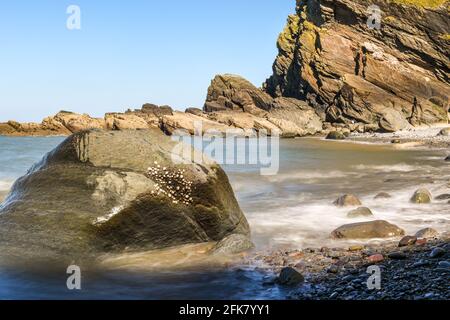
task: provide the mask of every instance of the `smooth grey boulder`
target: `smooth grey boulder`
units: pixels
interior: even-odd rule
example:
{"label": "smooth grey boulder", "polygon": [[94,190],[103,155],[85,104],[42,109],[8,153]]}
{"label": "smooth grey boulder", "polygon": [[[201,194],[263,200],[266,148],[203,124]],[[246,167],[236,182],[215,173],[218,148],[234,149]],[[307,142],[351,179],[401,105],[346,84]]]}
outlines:
{"label": "smooth grey boulder", "polygon": [[[237,202],[226,175],[219,165],[211,161],[199,163],[184,157],[187,148],[190,154],[195,154],[192,147],[173,148],[177,145],[157,129],[151,130],[114,131],[90,130],[72,135],[30,169],[26,175],[16,181],[10,193],[0,208],[0,243],[2,251],[16,256],[57,257],[72,261],[105,253],[118,253],[157,249],[193,243],[216,242],[236,233],[249,238],[249,225]],[[183,159],[186,163],[178,164]]]}
{"label": "smooth grey boulder", "polygon": [[342,226],[332,232],[331,237],[334,239],[361,239],[384,238],[388,238],[405,235],[405,231],[395,225],[389,223],[389,222],[381,220],[366,222],[350,224]]}
{"label": "smooth grey boulder", "polygon": [[365,217],[369,217],[373,216],[373,214],[371,210],[369,208],[365,207],[361,207],[351,211],[347,214],[348,219],[349,218],[354,218]]}

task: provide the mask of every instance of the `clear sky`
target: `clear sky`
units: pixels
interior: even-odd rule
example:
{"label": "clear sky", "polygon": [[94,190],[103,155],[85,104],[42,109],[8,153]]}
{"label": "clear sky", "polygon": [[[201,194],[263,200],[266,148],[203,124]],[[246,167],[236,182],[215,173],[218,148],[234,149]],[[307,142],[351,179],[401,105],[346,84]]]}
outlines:
{"label": "clear sky", "polygon": [[[215,74],[226,73],[240,74],[258,86],[271,74],[271,67],[277,52],[276,39],[284,26],[288,15],[295,11],[295,0],[121,0],[17,0],[0,2],[0,120],[37,121],[62,109],[99,116],[111,111],[123,111],[129,108],[139,108],[143,103],[168,104],[180,110],[193,106],[202,107],[209,83]],[[78,5],[81,10],[81,30],[69,30],[65,27],[68,16],[66,12],[68,5]]]}

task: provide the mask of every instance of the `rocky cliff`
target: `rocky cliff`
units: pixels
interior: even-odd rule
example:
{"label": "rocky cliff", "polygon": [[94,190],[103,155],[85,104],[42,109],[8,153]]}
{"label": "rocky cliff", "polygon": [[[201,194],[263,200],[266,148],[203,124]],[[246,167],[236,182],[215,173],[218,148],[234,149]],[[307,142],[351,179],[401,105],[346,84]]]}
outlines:
{"label": "rocky cliff", "polygon": [[[297,14],[290,15],[286,26],[278,40],[279,53],[273,66],[273,74],[264,85],[265,90],[274,97],[290,97],[309,100],[317,105],[316,109],[324,115],[329,123],[360,124],[369,130],[393,131],[424,124],[447,123],[450,91],[449,82],[450,63],[449,56],[449,37],[450,31],[449,2],[440,0],[394,0],[297,0]],[[379,28],[375,25],[377,16],[381,17]]]}
{"label": "rocky cliff", "polygon": [[137,110],[118,113],[106,114],[103,119],[95,119],[88,116],[65,112],[47,118],[40,124],[32,123],[22,124],[12,121],[0,124],[0,135],[67,135],[84,129],[99,128],[114,130],[159,128],[168,135],[181,128],[193,134],[195,122],[202,121],[204,130],[212,129],[220,133],[228,129],[252,130],[257,134],[263,130],[270,135],[276,130],[286,137],[323,134],[333,131],[371,132],[376,131],[392,132],[416,126],[449,122],[450,73],[449,46],[450,37],[449,0],[297,0],[296,14],[291,15],[277,42],[279,53],[273,65],[273,74],[260,89],[241,77],[234,75],[218,75],[211,82],[203,110],[190,108],[184,113],[175,111],[166,106],[160,107],[148,104]]}

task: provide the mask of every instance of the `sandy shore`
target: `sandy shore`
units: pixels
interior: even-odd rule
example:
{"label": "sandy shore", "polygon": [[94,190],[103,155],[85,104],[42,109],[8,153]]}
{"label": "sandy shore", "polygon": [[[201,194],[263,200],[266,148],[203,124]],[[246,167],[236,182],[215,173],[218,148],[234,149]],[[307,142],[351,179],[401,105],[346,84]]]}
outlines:
{"label": "sandy shore", "polygon": [[446,149],[450,148],[450,136],[439,135],[442,129],[450,128],[450,125],[438,125],[440,126],[426,127],[418,127],[393,133],[371,133],[353,134],[347,139],[354,141],[377,143],[395,144],[399,148],[416,148],[424,147],[436,149]]}

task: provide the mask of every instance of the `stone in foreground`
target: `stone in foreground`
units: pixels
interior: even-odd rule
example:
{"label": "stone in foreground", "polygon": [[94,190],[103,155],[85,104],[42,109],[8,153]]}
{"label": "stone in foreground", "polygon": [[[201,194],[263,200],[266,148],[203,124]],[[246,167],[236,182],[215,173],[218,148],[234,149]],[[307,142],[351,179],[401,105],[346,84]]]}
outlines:
{"label": "stone in foreground", "polygon": [[334,239],[361,239],[384,238],[388,238],[400,236],[405,236],[405,231],[396,226],[386,221],[380,220],[375,221],[367,222],[360,223],[350,224],[342,226],[332,232],[331,237]]}
{"label": "stone in foreground", "polygon": [[227,177],[223,170],[214,162],[202,163],[189,161],[184,164],[174,164],[173,157],[186,160],[180,147],[179,151],[174,150],[175,143],[157,129],[136,131],[113,131],[89,130],[72,135],[30,169],[27,175],[17,181],[0,209],[0,241],[3,250],[19,256],[63,258],[72,261],[105,253],[118,253],[157,249],[193,243],[216,242],[234,234],[249,237],[249,226],[237,202]]}

